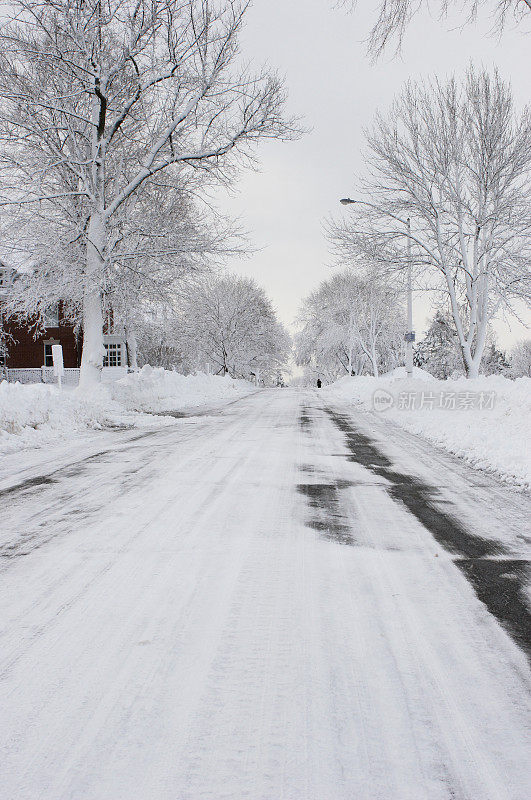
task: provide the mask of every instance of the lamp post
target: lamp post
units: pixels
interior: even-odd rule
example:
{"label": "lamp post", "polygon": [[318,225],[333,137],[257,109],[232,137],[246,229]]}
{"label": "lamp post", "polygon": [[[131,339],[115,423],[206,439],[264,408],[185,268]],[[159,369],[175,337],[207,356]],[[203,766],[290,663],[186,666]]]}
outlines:
{"label": "lamp post", "polygon": [[406,348],[405,361],[406,372],[408,378],[412,378],[413,374],[413,343],[415,339],[415,334],[413,330],[412,307],[412,277],[411,254],[411,243],[410,234],[411,226],[410,219],[408,216],[407,223],[407,289],[407,321],[408,329],[405,335]]}
{"label": "lamp post", "polygon": [[[411,227],[410,218],[408,217],[405,223],[407,230],[407,329],[404,337],[406,345],[405,365],[407,377],[411,378],[413,374],[413,343],[415,340],[415,332],[413,331],[412,290],[412,275],[411,252]],[[378,209],[378,206],[365,201],[353,200],[350,198],[343,198],[339,201],[342,205],[359,204]],[[392,214],[388,214],[394,219],[404,223],[399,218]]]}

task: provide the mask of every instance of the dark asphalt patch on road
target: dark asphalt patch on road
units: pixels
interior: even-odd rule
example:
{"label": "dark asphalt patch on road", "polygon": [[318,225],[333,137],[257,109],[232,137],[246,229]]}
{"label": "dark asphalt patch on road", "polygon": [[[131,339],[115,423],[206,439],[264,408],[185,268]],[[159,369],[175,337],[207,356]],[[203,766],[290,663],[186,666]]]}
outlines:
{"label": "dark asphalt patch on road", "polygon": [[480,559],[456,559],[455,563],[472,584],[478,597],[497,618],[502,622],[513,637],[531,659],[531,616],[523,590],[529,579],[529,561],[521,559]]}
{"label": "dark asphalt patch on road", "polygon": [[302,408],[299,418],[299,425],[301,429],[307,432],[311,426],[311,417],[308,412],[308,408]]}
{"label": "dark asphalt patch on road", "polygon": [[[327,540],[344,545],[354,546],[355,542],[348,521],[341,515],[339,496],[339,490],[351,484],[343,481],[336,481],[331,483],[301,483],[297,485],[297,491],[305,497],[312,512],[311,517],[308,521],[308,526],[319,532],[321,536]],[[305,407],[300,410],[299,427],[308,434],[311,430],[312,418],[309,408]],[[311,465],[306,464],[299,467],[300,471],[307,474],[315,474],[315,468]]]}
{"label": "dark asphalt patch on road", "polygon": [[144,413],[149,414],[154,416],[167,417],[172,417],[178,419],[180,419],[195,415],[188,414],[184,412],[176,411],[165,411],[157,412],[151,411],[142,412]]}
{"label": "dark asphalt patch on road", "polygon": [[360,431],[355,429],[347,417],[327,408],[326,412],[343,434],[350,453],[349,460],[358,464],[387,481],[389,485],[382,485],[393,499],[402,503],[434,537],[442,547],[456,557],[455,562],[474,588],[477,596],[500,622],[516,642],[531,656],[531,615],[526,596],[526,582],[529,578],[529,561],[506,558],[511,555],[501,544],[486,540],[466,530],[455,517],[442,510],[436,502],[442,503],[439,488],[429,485],[414,476],[397,471],[390,460],[380,451],[374,441]]}
{"label": "dark asphalt patch on road", "polygon": [[29,478],[20,483],[3,490],[0,490],[0,499],[4,498],[10,495],[45,487],[57,483],[56,479],[48,475],[42,475]]}
{"label": "dark asphalt patch on road", "polygon": [[355,542],[351,529],[340,510],[339,492],[344,482],[336,483],[302,483],[297,485],[297,489],[307,500],[312,512],[311,518],[308,522],[309,527],[317,531],[327,540],[340,544],[354,546]]}

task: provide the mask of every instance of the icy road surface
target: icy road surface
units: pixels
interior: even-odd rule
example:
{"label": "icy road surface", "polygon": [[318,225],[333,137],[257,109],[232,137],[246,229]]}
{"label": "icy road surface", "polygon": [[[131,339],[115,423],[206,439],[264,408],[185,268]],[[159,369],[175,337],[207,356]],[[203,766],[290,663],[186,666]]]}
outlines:
{"label": "icy road surface", "polygon": [[170,429],[92,434],[48,451],[6,457],[0,466],[1,542],[0,604],[0,799],[7,800],[525,800],[531,797],[529,720],[530,675],[526,654],[530,628],[527,576],[529,501],[390,424],[341,406],[327,406],[316,391],[274,390],[257,393],[214,413],[176,420]]}

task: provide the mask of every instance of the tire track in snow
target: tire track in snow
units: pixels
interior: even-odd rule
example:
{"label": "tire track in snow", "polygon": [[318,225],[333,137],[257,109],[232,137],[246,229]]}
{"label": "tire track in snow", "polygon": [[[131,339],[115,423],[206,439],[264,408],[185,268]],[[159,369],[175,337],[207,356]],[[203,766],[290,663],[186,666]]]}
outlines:
{"label": "tire track in snow", "polygon": [[[332,427],[328,441],[323,434],[325,412],[319,406],[306,410],[305,430],[315,439],[317,429],[325,448],[333,453],[315,479],[332,485],[340,481],[346,487],[338,496],[334,514],[347,524],[354,505],[355,544],[343,549],[342,565],[351,552],[362,578],[371,562],[374,566],[370,580],[377,591],[368,590],[375,606],[367,613],[382,632],[382,640],[387,643],[396,668],[383,671],[379,685],[382,690],[393,674],[397,690],[388,700],[389,713],[401,698],[408,702],[408,714],[411,736],[418,755],[418,768],[427,784],[421,795],[411,786],[412,796],[434,797],[457,798],[461,800],[524,800],[530,787],[521,768],[526,764],[518,738],[518,725],[513,729],[500,722],[507,713],[504,684],[489,683],[487,667],[493,676],[503,664],[520,690],[511,689],[513,708],[522,707],[522,716],[525,721],[525,701],[530,689],[529,672],[511,663],[505,664],[505,656],[494,648],[497,643],[493,637],[486,652],[483,642],[471,640],[467,633],[472,617],[455,626],[455,619],[439,620],[452,636],[462,627],[458,638],[446,640],[437,616],[430,622],[428,595],[420,603],[413,603],[410,582],[404,583],[403,575],[416,575],[420,568],[432,564],[430,590],[442,594],[448,611],[448,587],[441,580],[440,568],[445,566],[445,560],[434,560],[425,530],[406,507],[397,515],[396,501],[386,489],[387,482],[384,478],[375,485],[371,476],[373,472],[354,459],[349,448],[342,457],[356,468],[355,474],[339,468]],[[512,741],[505,749],[501,763],[484,733],[501,725],[499,736]],[[373,784],[374,796],[389,798],[399,796],[402,787],[389,785],[386,789]],[[411,574],[397,569],[404,557],[418,565]],[[370,679],[359,664],[352,681],[370,684]],[[405,542],[408,546],[388,547],[389,534]],[[462,590],[458,580],[455,586],[455,605],[459,608]],[[371,546],[371,561],[364,552],[362,561],[355,554],[366,547]],[[428,770],[424,769],[431,748],[433,761]],[[370,664],[385,663],[387,659],[382,656],[376,661],[373,655]],[[431,728],[433,732],[431,747],[425,739]],[[485,691],[489,701],[485,721]],[[389,721],[383,732],[386,741]],[[342,435],[341,427],[335,426],[336,432]],[[447,556],[449,569],[454,562]],[[404,721],[400,737],[405,736]],[[367,536],[361,536],[360,525]],[[313,420],[314,430],[307,420]]]}
{"label": "tire track in snow", "polygon": [[[530,682],[522,654],[480,602],[452,559],[410,511],[387,492],[389,481],[350,459],[343,433],[318,405],[317,393],[282,391],[254,394],[211,425],[206,419],[186,442],[172,428],[122,457],[93,464],[95,489],[124,470],[140,467],[135,484],[103,512],[94,509],[77,529],[8,564],[3,574],[3,640],[11,653],[22,642],[26,650],[2,681],[0,756],[3,766],[0,800],[78,800],[222,800],[521,800],[527,800],[530,788],[525,768],[525,694]],[[327,485],[325,508],[319,509],[319,491],[296,486]],[[351,531],[348,543],[332,536],[336,523]],[[57,503],[56,487],[43,488],[41,499]],[[309,407],[304,431],[297,423],[301,404]],[[330,507],[335,515],[329,532],[324,528]],[[68,519],[71,499],[60,519]]]}
{"label": "tire track in snow", "polygon": [[480,537],[466,530],[454,516],[442,510],[437,504],[438,489],[413,475],[398,471],[369,437],[354,427],[347,416],[326,407],[326,412],[344,435],[352,460],[386,481],[386,490],[393,499],[403,504],[447,551],[458,557],[453,560],[473,586],[478,597],[501,623],[519,645],[531,658],[531,614],[526,593],[529,565],[529,561],[511,559],[504,545]]}

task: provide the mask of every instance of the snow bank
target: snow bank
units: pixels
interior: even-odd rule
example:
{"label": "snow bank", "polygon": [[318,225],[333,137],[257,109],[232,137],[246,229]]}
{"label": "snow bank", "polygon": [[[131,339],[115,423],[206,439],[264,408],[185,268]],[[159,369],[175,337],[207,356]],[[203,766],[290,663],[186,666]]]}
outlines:
{"label": "snow bank", "polygon": [[[382,379],[389,381],[402,380],[407,378],[407,373],[406,368],[402,366],[403,367],[398,367],[391,371],[381,376]],[[414,366],[413,369],[413,379],[423,381],[433,381],[434,379],[430,373],[418,367]]]}
{"label": "snow bank", "polygon": [[403,428],[432,441],[446,450],[464,459],[474,466],[496,474],[504,480],[524,488],[531,487],[531,462],[528,454],[531,431],[531,378],[523,377],[513,381],[501,376],[491,376],[470,380],[464,378],[436,380],[423,370],[415,369],[412,380],[408,380],[404,368],[399,368],[377,379],[367,376],[341,378],[323,391],[333,399],[344,400],[376,415],[388,418]]}
{"label": "snow bank", "polygon": [[200,374],[187,377],[160,369],[145,367],[140,372],[130,374],[113,383],[107,383],[85,395],[76,389],[66,389],[61,392],[56,386],[0,382],[0,455],[31,447],[41,447],[90,429],[162,426],[176,423],[173,417],[159,416],[161,412],[177,411],[194,406],[223,403],[245,395],[254,390],[248,382]]}
{"label": "snow bank", "polygon": [[194,375],[184,376],[176,372],[145,366],[139,372],[131,373],[109,386],[113,399],[129,410],[138,411],[153,411],[157,412],[178,410],[215,402],[234,400],[253,391],[253,387],[246,381],[199,373]]}
{"label": "snow bank", "polygon": [[56,386],[37,384],[10,384],[4,381],[0,383],[0,455],[29,447],[37,447],[49,444],[55,440],[67,437],[73,433],[89,429],[97,429],[127,425],[128,421],[123,418],[123,409],[115,403],[104,389],[88,398],[84,398],[75,391],[67,390],[60,392]]}

